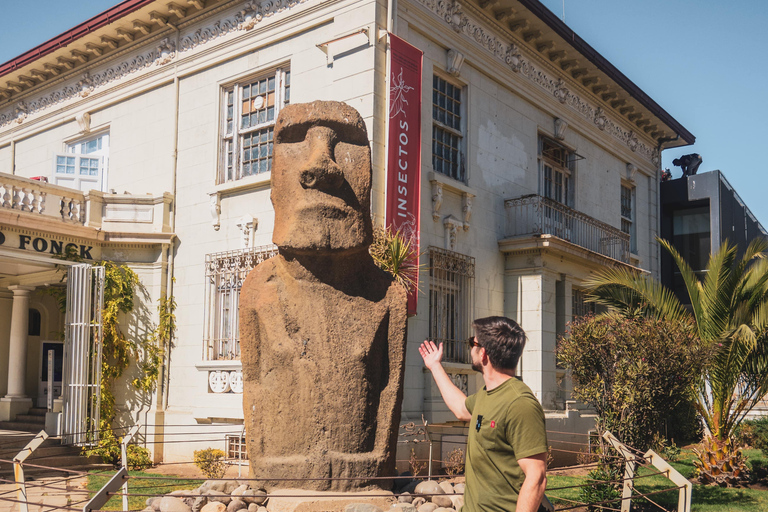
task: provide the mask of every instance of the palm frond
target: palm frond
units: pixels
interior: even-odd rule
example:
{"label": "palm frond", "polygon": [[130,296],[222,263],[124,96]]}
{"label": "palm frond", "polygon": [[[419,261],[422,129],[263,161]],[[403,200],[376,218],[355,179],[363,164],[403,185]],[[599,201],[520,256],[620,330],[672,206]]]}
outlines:
{"label": "palm frond", "polygon": [[630,316],[639,314],[659,318],[664,318],[674,321],[681,321],[687,319],[689,315],[672,292],[657,281],[646,275],[624,268],[610,268],[599,273],[591,279],[585,282],[588,292],[588,298],[598,304],[606,306],[610,310],[619,311]]}

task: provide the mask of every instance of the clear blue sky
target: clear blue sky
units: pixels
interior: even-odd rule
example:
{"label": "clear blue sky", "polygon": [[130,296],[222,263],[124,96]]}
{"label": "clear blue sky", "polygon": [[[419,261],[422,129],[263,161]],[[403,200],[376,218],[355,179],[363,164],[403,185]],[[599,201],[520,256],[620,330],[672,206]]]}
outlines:
{"label": "clear blue sky", "polygon": [[[763,225],[768,228],[768,162],[760,148],[768,144],[768,0],[740,0],[729,2],[714,0],[565,0],[565,22],[578,34],[648,94],[697,138],[696,145],[663,152],[662,166],[672,168],[673,176],[678,177],[681,171],[671,165],[672,158],[696,151],[704,157],[699,172],[720,169]],[[0,34],[0,62],[5,62],[86,19],[116,4],[117,0],[39,0],[31,6],[26,0],[2,0],[5,23]],[[542,0],[545,5],[561,18],[563,13],[563,0]]]}

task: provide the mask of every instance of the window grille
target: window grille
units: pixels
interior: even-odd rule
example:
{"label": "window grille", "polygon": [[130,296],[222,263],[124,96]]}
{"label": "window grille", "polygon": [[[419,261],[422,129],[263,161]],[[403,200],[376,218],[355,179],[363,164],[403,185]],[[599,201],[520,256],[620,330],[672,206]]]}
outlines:
{"label": "window grille", "polygon": [[270,245],[240,250],[215,253],[206,255],[205,275],[206,279],[204,338],[204,358],[208,360],[231,360],[240,358],[238,307],[241,287],[247,275],[256,265],[277,254],[277,246]]}
{"label": "window grille", "polygon": [[232,460],[248,460],[248,457],[245,436],[238,434],[226,436],[226,458]]}
{"label": "window grille", "polygon": [[467,340],[472,334],[474,277],[475,277],[475,259],[458,253],[430,246],[429,251],[430,292],[429,301],[430,318],[429,325],[429,338],[436,343],[442,342],[444,346],[444,358],[445,362],[467,363],[471,362]]}
{"label": "window grille", "polygon": [[463,182],[466,178],[465,174],[463,153],[462,102],[462,88],[447,81],[436,75],[433,78],[433,137],[432,164],[435,171]]}
{"label": "window grille", "polygon": [[277,69],[271,72],[247,79],[235,84],[224,90],[222,117],[221,162],[218,179],[218,183],[228,182],[271,171],[274,129],[275,122],[281,108],[290,102],[290,71],[286,69]]}
{"label": "window grille", "polygon": [[585,291],[574,288],[572,294],[572,315],[573,319],[596,313],[596,303],[587,301],[587,294]]}

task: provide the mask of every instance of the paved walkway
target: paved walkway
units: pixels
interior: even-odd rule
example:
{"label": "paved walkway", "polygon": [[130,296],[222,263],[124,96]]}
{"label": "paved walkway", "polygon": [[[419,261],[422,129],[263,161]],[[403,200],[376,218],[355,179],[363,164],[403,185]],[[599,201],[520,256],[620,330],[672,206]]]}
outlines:
{"label": "paved walkway", "polygon": [[[82,510],[84,503],[87,499],[87,490],[85,489],[87,478],[83,476],[78,476],[73,478],[53,477],[42,478],[30,481],[26,484],[28,508],[29,512],[46,512],[56,510]],[[5,480],[0,482],[0,512],[16,512],[21,510],[15,483],[9,483]]]}

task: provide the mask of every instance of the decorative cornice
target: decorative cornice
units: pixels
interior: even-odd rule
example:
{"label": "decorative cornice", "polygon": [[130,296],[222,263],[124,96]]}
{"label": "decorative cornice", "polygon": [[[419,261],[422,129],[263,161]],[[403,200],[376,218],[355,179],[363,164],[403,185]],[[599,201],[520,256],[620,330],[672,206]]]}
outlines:
{"label": "decorative cornice", "polygon": [[29,102],[21,101],[13,108],[5,112],[0,112],[0,129],[14,122],[21,124],[28,116],[73,99],[85,98],[95,90],[117,80],[154,66],[161,66],[170,62],[176,54],[174,42],[164,38],[152,51],[142,53],[132,58],[93,74],[86,72],[77,81],[73,81],[54,91]]}
{"label": "decorative cornice", "polygon": [[143,52],[98,72],[86,72],[72,79],[52,92],[32,100],[20,101],[0,112],[0,130],[13,123],[20,124],[32,115],[74,99],[85,98],[97,90],[115,81],[140,72],[148,70],[154,66],[164,66],[174,61],[180,54],[189,52],[201,46],[205,46],[222,37],[232,33],[249,31],[266,19],[310,0],[266,0],[262,2],[246,2],[242,9],[230,15],[211,22],[181,37],[178,50],[175,41],[168,37],[157,42],[152,50]]}
{"label": "decorative cornice", "polygon": [[483,27],[480,22],[464,13],[463,8],[459,2],[451,0],[416,0],[422,5],[438,17],[456,32],[473,41],[506,65],[510,70],[523,76],[554,96],[559,102],[570,107],[584,118],[629,147],[631,151],[638,153],[654,164],[658,164],[659,158],[657,150],[639,139],[635,131],[626,129],[617,122],[606,115],[602,108],[592,104],[568,88],[566,83],[562,78],[554,76],[537,63],[529,56],[523,54],[518,46],[502,39],[491,32],[490,28]]}

